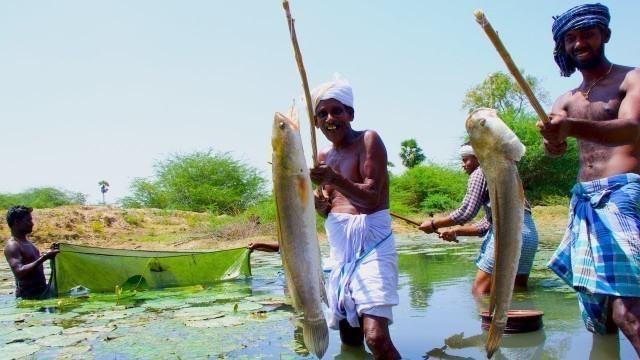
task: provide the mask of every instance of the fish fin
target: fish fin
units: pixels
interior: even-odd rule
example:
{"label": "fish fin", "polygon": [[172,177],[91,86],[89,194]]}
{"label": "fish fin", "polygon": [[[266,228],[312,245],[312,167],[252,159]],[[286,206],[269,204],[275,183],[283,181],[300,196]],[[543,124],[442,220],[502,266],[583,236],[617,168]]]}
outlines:
{"label": "fish fin", "polygon": [[304,320],[303,323],[303,339],[305,345],[309,351],[320,359],[323,357],[328,347],[329,341],[329,333],[327,324],[323,317],[322,321],[312,322],[314,323]]}
{"label": "fish fin", "polygon": [[496,272],[499,270],[500,266],[498,259],[498,250],[500,245],[499,240],[499,223],[498,219],[499,209],[499,204],[497,188],[495,186],[490,188],[490,195],[491,209],[493,217],[492,226],[493,226],[494,246],[494,263],[493,270],[491,275],[490,298],[489,310],[489,314],[493,314],[495,309],[496,301],[496,282],[494,281]]}
{"label": "fish fin", "polygon": [[495,324],[493,319],[488,333],[487,340],[485,347],[487,353],[487,357],[490,359],[497,350],[502,340],[506,324],[507,323],[501,324]]}

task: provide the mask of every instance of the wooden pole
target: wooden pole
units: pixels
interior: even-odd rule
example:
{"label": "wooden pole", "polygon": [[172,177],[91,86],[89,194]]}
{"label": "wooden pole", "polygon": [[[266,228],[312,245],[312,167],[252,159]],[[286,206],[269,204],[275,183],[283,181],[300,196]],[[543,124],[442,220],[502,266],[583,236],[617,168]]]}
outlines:
{"label": "wooden pole", "polygon": [[301,78],[307,106],[307,111],[310,122],[312,153],[312,159],[314,167],[317,166],[317,150],[315,130],[314,114],[309,87],[300,49],[297,39],[294,24],[294,20],[291,15],[289,4],[287,0],[283,0],[283,7],[285,11],[289,29],[291,39],[293,46],[295,57],[297,63]]}
{"label": "wooden pole", "polygon": [[[390,212],[390,215],[397,218],[412,224],[418,226],[418,227],[421,226],[421,223],[415,221],[405,217],[399,215],[394,213]],[[451,241],[458,243],[460,242],[456,239]],[[440,234],[440,232],[436,230],[435,231],[436,234]]]}
{"label": "wooden pole", "polygon": [[540,103],[535,96],[529,85],[526,81],[513,61],[510,55],[504,46],[499,37],[485,16],[482,10],[476,10],[474,13],[477,23],[481,26],[488,37],[505,63],[509,71],[524,92],[541,121],[546,124],[549,122],[549,118]]}

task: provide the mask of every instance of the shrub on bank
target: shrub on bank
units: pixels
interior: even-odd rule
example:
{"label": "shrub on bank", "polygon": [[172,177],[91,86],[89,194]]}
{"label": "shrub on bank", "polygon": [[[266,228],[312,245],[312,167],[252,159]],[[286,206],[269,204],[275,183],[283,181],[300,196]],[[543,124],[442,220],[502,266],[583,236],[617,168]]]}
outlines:
{"label": "shrub on bank", "polygon": [[67,205],[83,205],[86,201],[87,195],[81,193],[50,187],[43,187],[39,188],[31,188],[23,192],[15,194],[7,193],[0,193],[0,208],[7,209],[15,205],[23,205],[35,208],[52,208]]}

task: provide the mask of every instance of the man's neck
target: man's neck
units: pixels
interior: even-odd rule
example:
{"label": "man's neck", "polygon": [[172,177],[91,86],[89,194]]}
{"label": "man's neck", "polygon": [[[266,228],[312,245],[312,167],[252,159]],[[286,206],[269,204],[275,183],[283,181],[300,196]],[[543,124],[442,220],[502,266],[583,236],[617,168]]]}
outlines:
{"label": "man's neck", "polygon": [[605,57],[602,61],[593,67],[586,69],[579,69],[583,77],[583,84],[590,84],[605,76],[610,69],[612,64]]}
{"label": "man's neck", "polygon": [[23,234],[15,232],[12,231],[11,234],[13,238],[22,243],[28,243],[30,242],[27,236],[27,234]]}
{"label": "man's neck", "polygon": [[340,142],[336,144],[333,144],[334,149],[337,153],[347,148],[355,142],[358,136],[358,134],[355,130],[351,129],[350,130]]}

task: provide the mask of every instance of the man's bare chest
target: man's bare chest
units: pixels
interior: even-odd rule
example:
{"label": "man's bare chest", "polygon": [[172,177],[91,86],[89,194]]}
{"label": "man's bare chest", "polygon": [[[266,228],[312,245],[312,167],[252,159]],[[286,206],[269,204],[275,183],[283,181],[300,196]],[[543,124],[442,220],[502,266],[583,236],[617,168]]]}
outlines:
{"label": "man's bare chest", "polygon": [[622,99],[616,96],[610,96],[606,98],[594,99],[594,101],[588,101],[577,92],[571,99],[567,107],[567,113],[570,118],[590,120],[593,121],[604,121],[618,118],[618,115]]}

